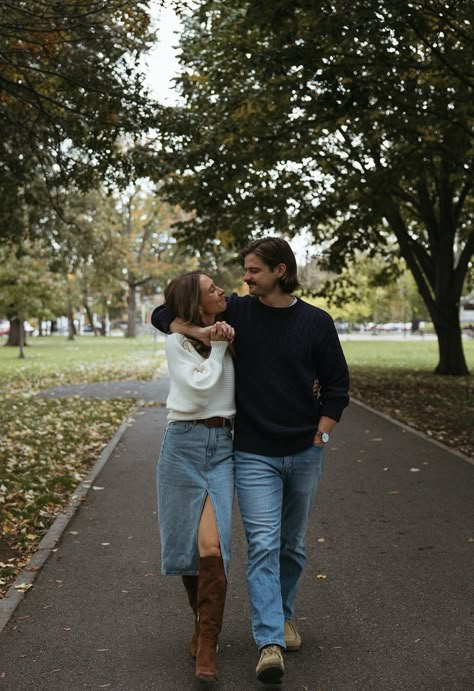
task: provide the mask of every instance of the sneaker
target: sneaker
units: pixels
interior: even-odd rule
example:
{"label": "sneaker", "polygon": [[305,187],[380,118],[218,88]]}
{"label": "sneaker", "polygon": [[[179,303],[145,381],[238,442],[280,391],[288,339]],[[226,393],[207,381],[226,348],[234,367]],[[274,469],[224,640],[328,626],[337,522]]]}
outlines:
{"label": "sneaker", "polygon": [[295,626],[291,621],[285,619],[284,626],[284,635],[286,647],[286,651],[292,652],[300,649],[302,644],[302,639]]}
{"label": "sneaker", "polygon": [[280,647],[277,645],[269,645],[262,648],[260,652],[260,658],[256,668],[256,673],[259,680],[260,681],[266,684],[271,684],[278,683],[283,675],[284,671],[284,663]]}

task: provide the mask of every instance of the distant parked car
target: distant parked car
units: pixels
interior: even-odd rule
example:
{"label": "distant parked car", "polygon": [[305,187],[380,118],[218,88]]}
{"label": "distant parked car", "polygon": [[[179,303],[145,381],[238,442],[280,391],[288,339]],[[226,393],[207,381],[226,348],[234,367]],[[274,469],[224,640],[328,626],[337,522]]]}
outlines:
{"label": "distant parked car", "polygon": [[[10,332],[10,321],[6,320],[2,320],[0,323],[0,336],[8,335]],[[24,328],[26,335],[32,335],[35,330],[28,321],[24,321]]]}

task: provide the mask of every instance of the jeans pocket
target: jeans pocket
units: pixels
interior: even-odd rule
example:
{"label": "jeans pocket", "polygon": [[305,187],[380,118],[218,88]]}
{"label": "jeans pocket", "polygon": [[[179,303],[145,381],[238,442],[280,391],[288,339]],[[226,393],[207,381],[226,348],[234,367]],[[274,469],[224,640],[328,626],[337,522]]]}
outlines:
{"label": "jeans pocket", "polygon": [[193,428],[193,424],[188,422],[173,422],[168,424],[167,431],[170,435],[171,434],[183,435],[189,432]]}

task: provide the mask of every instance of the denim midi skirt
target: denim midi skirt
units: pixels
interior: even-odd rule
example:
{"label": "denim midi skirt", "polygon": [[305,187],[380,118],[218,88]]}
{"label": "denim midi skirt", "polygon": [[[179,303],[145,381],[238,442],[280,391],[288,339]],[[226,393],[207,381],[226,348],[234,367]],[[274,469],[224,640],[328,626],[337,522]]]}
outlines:
{"label": "denim midi skirt", "polygon": [[209,494],[214,511],[220,542],[220,547],[226,573],[228,575],[231,551],[231,528],[234,493],[234,470],[232,433],[230,426],[210,428],[203,424],[185,421],[174,421],[167,424],[164,436],[157,468],[158,513],[161,547],[161,572],[165,575],[197,575],[199,554],[198,547],[198,529],[204,502]]}

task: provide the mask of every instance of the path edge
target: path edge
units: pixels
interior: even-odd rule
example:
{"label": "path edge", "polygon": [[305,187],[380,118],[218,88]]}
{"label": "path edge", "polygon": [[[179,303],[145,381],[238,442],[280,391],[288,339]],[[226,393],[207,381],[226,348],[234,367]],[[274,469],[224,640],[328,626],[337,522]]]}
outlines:
{"label": "path edge", "polygon": [[437,446],[445,451],[474,466],[474,458],[468,456],[456,450],[420,431],[394,418],[389,415],[371,407],[365,403],[357,399],[351,397],[351,402],[395,425],[407,432],[409,432],[420,438]]}
{"label": "path edge", "polygon": [[[0,634],[8,623],[17,607],[33,584],[37,575],[55,547],[79,507],[89,491],[93,483],[113,453],[129,426],[140,405],[138,404],[132,409],[103,450],[84,480],[78,484],[63,510],[59,513],[46,533],[41,540],[35,552],[7,591],[5,597],[0,600]],[[20,590],[21,586],[26,586],[24,590]]]}

